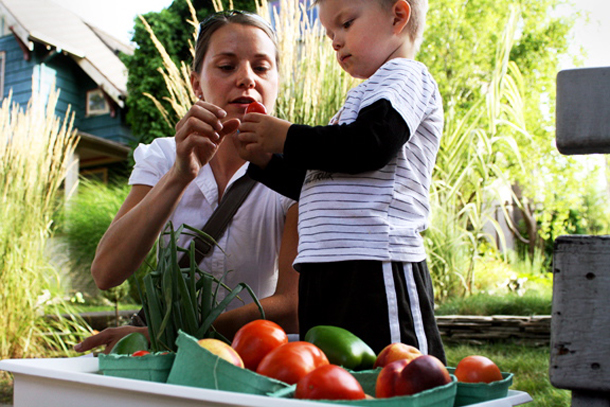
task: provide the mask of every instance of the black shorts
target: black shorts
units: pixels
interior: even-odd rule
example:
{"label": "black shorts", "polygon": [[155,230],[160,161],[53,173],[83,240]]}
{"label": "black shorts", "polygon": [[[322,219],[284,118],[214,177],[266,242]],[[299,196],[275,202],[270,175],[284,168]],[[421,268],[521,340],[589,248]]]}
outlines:
{"label": "black shorts", "polygon": [[434,355],[446,364],[443,345],[434,316],[434,300],[432,283],[427,266],[426,261],[415,263],[364,261],[347,261],[331,263],[300,264],[299,297],[299,328],[301,339],[311,327],[318,325],[330,325],[343,327],[362,339],[377,353],[390,343],[400,342],[416,346],[422,353]]}

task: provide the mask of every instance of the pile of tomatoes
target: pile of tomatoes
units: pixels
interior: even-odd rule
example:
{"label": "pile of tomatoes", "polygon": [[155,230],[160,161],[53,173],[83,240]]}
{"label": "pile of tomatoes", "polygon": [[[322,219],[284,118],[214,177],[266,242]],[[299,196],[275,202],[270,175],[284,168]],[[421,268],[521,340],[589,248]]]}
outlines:
{"label": "pile of tomatoes", "polygon": [[[231,346],[241,358],[245,367],[259,374],[279,380],[289,384],[296,384],[295,397],[305,399],[346,400],[362,399],[372,397],[365,394],[360,384],[350,372],[342,367],[331,363],[324,352],[315,344],[304,341],[289,342],[285,331],[276,323],[266,320],[255,320],[245,325],[236,333]],[[403,344],[391,344],[378,354],[374,367],[380,369],[377,379],[375,397],[380,398],[414,394],[432,388],[450,383],[451,378],[444,364],[433,356],[423,355],[414,347]],[[459,363],[454,373],[459,382],[491,382],[503,379],[499,369],[491,360],[481,356],[469,356]]]}

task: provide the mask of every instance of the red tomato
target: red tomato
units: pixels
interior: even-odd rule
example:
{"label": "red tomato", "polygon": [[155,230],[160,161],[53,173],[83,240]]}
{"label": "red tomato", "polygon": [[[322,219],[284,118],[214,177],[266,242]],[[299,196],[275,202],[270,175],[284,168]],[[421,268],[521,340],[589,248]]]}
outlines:
{"label": "red tomato", "polygon": [[295,393],[295,398],[302,399],[327,400],[355,400],[364,399],[366,396],[360,384],[353,375],[343,368],[336,365],[329,364],[320,367],[312,371],[306,375],[297,382]]}
{"label": "red tomato", "polygon": [[289,342],[276,348],[266,355],[260,362],[256,372],[259,374],[279,380],[289,384],[295,384],[300,379],[310,372],[319,367],[329,364],[327,357],[318,347],[310,343],[302,341]]}
{"label": "red tomato", "polygon": [[238,330],[234,337],[231,345],[241,357],[246,368],[255,371],[263,357],[271,351],[281,345],[288,343],[288,337],[284,330],[277,324],[271,321],[265,320],[256,320],[248,323]]}
{"label": "red tomato", "polygon": [[487,357],[476,355],[466,357],[459,362],[454,372],[454,374],[459,382],[474,383],[481,383],[479,382],[489,383],[503,379],[501,372],[497,365]]}
{"label": "red tomato", "polygon": [[130,356],[138,357],[150,354],[150,352],[145,350],[140,350],[135,352]]}
{"label": "red tomato", "polygon": [[258,102],[254,101],[248,105],[247,110],[246,108],[246,113],[253,113],[251,112],[258,113],[267,114],[267,112],[266,107],[262,104]]}

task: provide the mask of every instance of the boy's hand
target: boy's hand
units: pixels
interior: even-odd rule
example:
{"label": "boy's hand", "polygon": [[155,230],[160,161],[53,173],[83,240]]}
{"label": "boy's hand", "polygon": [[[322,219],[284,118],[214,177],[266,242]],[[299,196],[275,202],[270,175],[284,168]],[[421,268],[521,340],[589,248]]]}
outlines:
{"label": "boy's hand", "polygon": [[262,169],[266,168],[267,165],[271,159],[272,155],[271,153],[267,153],[256,147],[254,144],[250,145],[239,140],[240,133],[236,132],[231,138],[239,155],[241,158],[254,164]]}
{"label": "boy's hand", "polygon": [[274,154],[275,153],[283,153],[288,130],[292,123],[270,116],[257,113],[250,113],[245,115],[239,128],[239,132],[237,138],[245,150],[259,155],[262,153]]}

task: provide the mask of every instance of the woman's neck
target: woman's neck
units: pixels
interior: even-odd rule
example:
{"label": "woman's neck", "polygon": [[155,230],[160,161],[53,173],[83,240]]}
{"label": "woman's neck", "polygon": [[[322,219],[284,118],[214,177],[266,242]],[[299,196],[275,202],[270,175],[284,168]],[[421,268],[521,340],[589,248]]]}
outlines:
{"label": "woman's neck", "polygon": [[214,175],[218,188],[218,200],[220,201],[229,182],[236,172],[242,167],[245,162],[246,161],[240,158],[232,142],[225,138],[221,143],[214,157],[210,162],[210,166]]}

